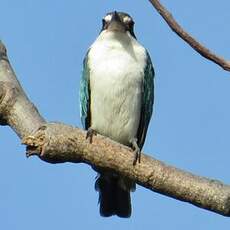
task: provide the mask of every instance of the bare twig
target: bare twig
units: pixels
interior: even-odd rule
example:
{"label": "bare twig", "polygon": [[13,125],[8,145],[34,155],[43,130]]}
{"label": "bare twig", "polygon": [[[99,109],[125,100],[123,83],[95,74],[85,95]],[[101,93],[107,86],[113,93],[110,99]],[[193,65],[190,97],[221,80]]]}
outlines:
{"label": "bare twig", "polygon": [[226,71],[230,71],[230,61],[226,61],[223,57],[218,56],[205,47],[200,43],[197,41],[182,28],[175,20],[170,12],[161,4],[159,0],[149,0],[150,2],[164,19],[171,29],[186,42],[201,55],[206,58],[220,66]]}
{"label": "bare twig", "polygon": [[107,169],[126,176],[141,185],[153,191],[184,201],[188,202],[200,207],[226,216],[230,216],[230,186],[225,185],[218,181],[193,175],[189,173],[164,164],[164,163],[143,154],[141,163],[133,166],[134,153],[131,149],[99,135],[95,136],[91,145],[86,138],[86,132],[80,129],[70,126],[58,123],[46,123],[35,107],[26,96],[15,75],[9,63],[4,46],[0,42],[0,118],[1,124],[10,126],[18,135],[27,147],[27,156],[36,155],[42,160],[51,163],[73,162],[74,163],[86,163],[94,167],[99,167]]}

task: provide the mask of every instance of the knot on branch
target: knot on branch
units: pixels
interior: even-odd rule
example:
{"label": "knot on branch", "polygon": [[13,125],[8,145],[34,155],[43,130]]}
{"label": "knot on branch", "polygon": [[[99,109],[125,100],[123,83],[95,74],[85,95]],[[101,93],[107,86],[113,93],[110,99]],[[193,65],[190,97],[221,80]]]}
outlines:
{"label": "knot on branch", "polygon": [[29,157],[34,155],[41,156],[43,155],[44,147],[46,143],[45,135],[44,131],[45,127],[43,126],[41,126],[35,133],[26,137],[22,139],[22,144],[27,145],[26,150],[26,156]]}
{"label": "knot on branch", "polygon": [[0,81],[0,125],[7,125],[7,119],[14,104],[15,104],[18,93],[18,91],[17,87],[8,82],[6,82]]}
{"label": "knot on branch", "polygon": [[[55,163],[72,162],[74,161],[75,163],[81,161],[78,159],[76,159],[74,152],[75,149],[73,144],[78,139],[75,137],[71,137],[71,133],[73,133],[73,127],[68,127],[60,123],[47,123],[43,125],[33,133],[26,137],[22,139],[22,144],[27,145],[26,150],[26,157],[34,156],[34,155],[49,163]],[[57,146],[59,146],[59,151],[57,151]],[[74,160],[70,159],[74,158]],[[72,153],[74,156],[73,158]]]}

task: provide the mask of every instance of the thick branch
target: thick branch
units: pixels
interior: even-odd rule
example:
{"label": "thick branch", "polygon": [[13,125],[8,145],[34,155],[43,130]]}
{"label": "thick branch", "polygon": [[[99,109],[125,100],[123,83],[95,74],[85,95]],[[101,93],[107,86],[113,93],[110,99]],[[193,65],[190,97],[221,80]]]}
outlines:
{"label": "thick branch", "polygon": [[134,153],[131,149],[119,144],[99,135],[94,137],[91,145],[86,138],[86,133],[80,129],[58,123],[51,123],[43,126],[33,135],[24,139],[23,143],[27,145],[27,155],[38,155],[42,159],[51,163],[62,162],[71,162],[75,163],[82,162],[92,165],[94,167],[100,167],[111,170],[126,176],[135,181],[139,184],[151,190],[180,200],[189,202],[197,206],[228,216],[230,215],[230,186],[225,185],[216,180],[211,180],[203,177],[199,177],[167,165],[157,160],[146,155],[142,154],[141,163],[133,166]]}
{"label": "thick branch", "polygon": [[230,61],[226,61],[223,57],[218,56],[205,47],[186,32],[175,20],[172,15],[159,1],[160,0],[149,0],[150,2],[164,19],[171,29],[186,42],[201,55],[206,58],[220,66],[226,71],[230,71]]}
{"label": "thick branch", "polygon": [[140,164],[133,166],[133,159],[134,155],[132,150],[128,148],[99,135],[93,138],[93,143],[91,144],[85,138],[85,132],[77,128],[57,123],[46,123],[32,103],[27,98],[14,73],[9,63],[4,46],[0,42],[0,120],[2,125],[8,125],[22,138],[22,142],[27,145],[27,155],[37,155],[43,160],[50,163],[56,163],[69,162],[78,163],[82,162],[97,167],[101,167],[126,176],[143,186],[156,192],[184,201],[189,202],[199,207],[213,211],[222,215],[230,216],[230,187],[218,181],[196,176],[191,174],[167,165],[157,160],[143,154]]}
{"label": "thick branch", "polygon": [[17,134],[21,138],[22,138],[28,135],[42,125],[45,121],[41,116],[35,106],[31,103],[26,95],[17,79],[8,59],[6,49],[0,40],[0,125],[9,125]]}

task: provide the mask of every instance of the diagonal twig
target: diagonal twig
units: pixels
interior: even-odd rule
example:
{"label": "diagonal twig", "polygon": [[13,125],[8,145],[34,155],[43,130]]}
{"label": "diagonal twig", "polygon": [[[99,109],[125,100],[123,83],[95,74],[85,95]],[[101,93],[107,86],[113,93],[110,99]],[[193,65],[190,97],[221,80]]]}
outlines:
{"label": "diagonal twig", "polygon": [[230,71],[230,62],[219,56],[218,56],[197,41],[182,28],[176,21],[173,17],[171,13],[161,4],[159,0],[149,0],[150,2],[158,12],[164,19],[171,29],[180,37],[186,42],[201,55],[207,59],[215,63],[227,71]]}

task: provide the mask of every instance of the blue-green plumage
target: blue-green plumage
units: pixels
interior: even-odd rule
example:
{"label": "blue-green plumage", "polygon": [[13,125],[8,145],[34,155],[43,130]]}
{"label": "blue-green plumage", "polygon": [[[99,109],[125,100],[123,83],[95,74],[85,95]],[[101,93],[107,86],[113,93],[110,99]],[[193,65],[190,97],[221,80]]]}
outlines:
{"label": "blue-green plumage", "polygon": [[152,114],[153,109],[154,95],[154,71],[150,57],[147,51],[146,52],[147,56],[145,69],[144,72],[144,76],[142,93],[141,98],[141,113],[139,126],[137,136],[137,142],[140,149],[141,150],[144,144],[148,127]]}
{"label": "blue-green plumage", "polygon": [[90,124],[90,90],[89,79],[90,75],[89,75],[88,58],[88,52],[83,62],[83,70],[80,83],[80,112],[81,122],[83,126],[83,128],[87,130],[89,128]]}

